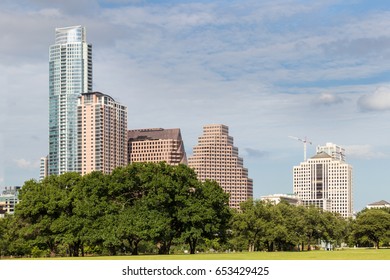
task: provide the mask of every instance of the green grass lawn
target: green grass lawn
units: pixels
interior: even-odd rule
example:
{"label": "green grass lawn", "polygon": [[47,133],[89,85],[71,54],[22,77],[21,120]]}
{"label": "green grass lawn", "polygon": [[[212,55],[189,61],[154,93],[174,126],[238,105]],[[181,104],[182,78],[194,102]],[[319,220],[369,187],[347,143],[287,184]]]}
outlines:
{"label": "green grass lawn", "polygon": [[344,249],[346,250],[327,251],[323,251],[285,252],[262,252],[226,253],[201,253],[193,255],[186,254],[166,255],[150,255],[128,256],[113,256],[91,257],[67,258],[54,258],[52,259],[67,260],[144,260],[390,260],[390,249]]}

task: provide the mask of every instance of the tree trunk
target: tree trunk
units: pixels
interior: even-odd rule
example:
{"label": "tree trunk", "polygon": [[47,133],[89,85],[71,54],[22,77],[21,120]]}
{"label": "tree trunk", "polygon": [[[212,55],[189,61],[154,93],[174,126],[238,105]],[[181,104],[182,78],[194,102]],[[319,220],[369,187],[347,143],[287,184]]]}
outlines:
{"label": "tree trunk", "polygon": [[82,241],[79,241],[75,242],[71,245],[69,245],[72,249],[72,256],[75,257],[79,257],[81,242]]}
{"label": "tree trunk", "polygon": [[110,246],[109,248],[110,254],[111,256],[115,256],[116,254],[116,248],[114,246]]}
{"label": "tree trunk", "polygon": [[273,252],[274,250],[274,242],[272,241],[273,242],[268,242],[268,252]]}
{"label": "tree trunk", "polygon": [[190,254],[195,254],[196,249],[197,239],[195,238],[193,239],[189,238],[190,252]]}
{"label": "tree trunk", "polygon": [[83,258],[85,256],[84,249],[84,244],[81,244],[81,252]]}
{"label": "tree trunk", "polygon": [[56,255],[56,248],[57,250],[55,242],[49,242],[51,241],[45,243],[47,244],[49,249],[50,249],[50,257],[55,257]]}
{"label": "tree trunk", "polygon": [[254,243],[253,242],[249,242],[248,246],[248,250],[249,252],[253,252],[254,250]]}
{"label": "tree trunk", "polygon": [[55,257],[56,255],[56,254],[55,250],[51,248],[50,251],[50,257]]}
{"label": "tree trunk", "polygon": [[138,245],[140,241],[141,240],[135,240],[131,243],[133,244],[132,249],[132,255],[137,255],[139,254],[138,249]]}
{"label": "tree trunk", "polygon": [[161,243],[159,243],[158,248],[158,254],[167,254],[165,255],[169,254],[171,243],[171,241],[164,241]]}

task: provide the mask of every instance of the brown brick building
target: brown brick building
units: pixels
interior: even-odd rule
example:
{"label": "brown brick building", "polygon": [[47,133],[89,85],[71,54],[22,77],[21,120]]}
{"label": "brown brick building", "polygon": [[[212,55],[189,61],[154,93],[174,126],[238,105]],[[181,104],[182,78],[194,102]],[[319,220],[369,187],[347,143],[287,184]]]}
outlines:
{"label": "brown brick building", "polygon": [[196,172],[199,180],[204,181],[210,179],[217,181],[226,193],[230,194],[229,206],[233,208],[239,208],[240,203],[248,199],[253,197],[253,180],[248,178],[248,170],[243,167],[243,159],[238,156],[238,148],[233,146],[233,137],[229,136],[227,125],[215,124],[213,125],[207,125],[203,127],[203,134],[198,139],[198,143],[193,150],[193,155],[189,159],[189,166],[193,168]]}

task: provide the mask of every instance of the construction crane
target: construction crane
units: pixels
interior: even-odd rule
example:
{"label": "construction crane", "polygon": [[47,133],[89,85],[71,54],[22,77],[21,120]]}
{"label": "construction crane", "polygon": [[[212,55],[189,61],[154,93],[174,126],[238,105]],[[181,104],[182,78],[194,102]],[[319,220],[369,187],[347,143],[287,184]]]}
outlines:
{"label": "construction crane", "polygon": [[306,157],[307,143],[312,144],[312,142],[308,140],[307,139],[306,137],[303,139],[293,136],[289,136],[289,138],[290,138],[303,142],[304,148],[304,160],[306,163]]}

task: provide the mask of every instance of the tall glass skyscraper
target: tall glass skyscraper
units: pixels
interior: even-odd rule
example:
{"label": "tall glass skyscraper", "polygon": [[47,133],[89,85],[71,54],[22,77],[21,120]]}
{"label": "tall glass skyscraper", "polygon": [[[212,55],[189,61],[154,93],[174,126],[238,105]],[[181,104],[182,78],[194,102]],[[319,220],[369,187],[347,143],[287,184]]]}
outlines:
{"label": "tall glass skyscraper", "polygon": [[50,46],[49,61],[49,144],[48,167],[48,174],[62,174],[66,172],[78,171],[77,160],[77,108],[78,98],[82,92],[92,92],[92,45],[86,43],[86,32],[84,27],[78,26],[71,26],[73,27],[55,28],[55,44]]}

